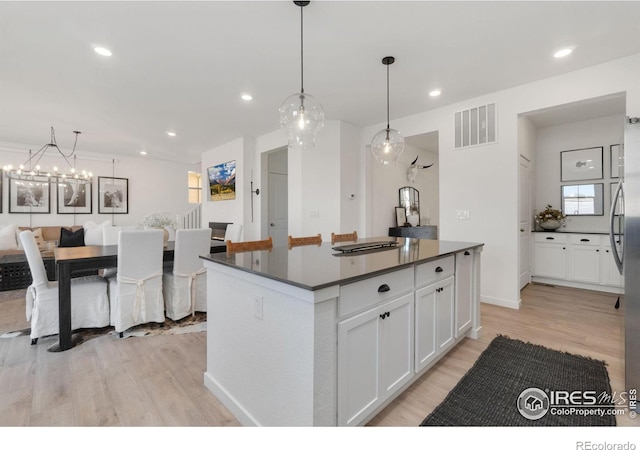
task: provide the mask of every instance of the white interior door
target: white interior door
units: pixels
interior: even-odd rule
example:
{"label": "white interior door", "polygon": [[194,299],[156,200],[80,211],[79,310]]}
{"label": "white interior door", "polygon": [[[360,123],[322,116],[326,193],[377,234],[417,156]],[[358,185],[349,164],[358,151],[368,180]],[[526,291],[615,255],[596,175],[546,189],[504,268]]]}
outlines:
{"label": "white interior door", "polygon": [[274,246],[283,246],[287,245],[288,229],[288,178],[287,174],[269,172],[268,193],[268,235],[272,238]]}
{"label": "white interior door", "polygon": [[520,155],[519,166],[519,261],[519,285],[520,289],[524,288],[531,280],[531,206],[530,195],[531,187],[530,162],[524,156]]}

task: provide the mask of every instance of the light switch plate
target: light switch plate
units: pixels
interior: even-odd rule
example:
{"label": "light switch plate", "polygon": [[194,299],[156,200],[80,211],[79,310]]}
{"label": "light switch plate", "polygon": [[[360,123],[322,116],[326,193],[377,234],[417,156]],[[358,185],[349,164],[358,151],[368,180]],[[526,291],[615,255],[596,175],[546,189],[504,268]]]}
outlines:
{"label": "light switch plate", "polygon": [[467,210],[457,210],[457,219],[460,220],[468,220],[469,218],[469,211]]}

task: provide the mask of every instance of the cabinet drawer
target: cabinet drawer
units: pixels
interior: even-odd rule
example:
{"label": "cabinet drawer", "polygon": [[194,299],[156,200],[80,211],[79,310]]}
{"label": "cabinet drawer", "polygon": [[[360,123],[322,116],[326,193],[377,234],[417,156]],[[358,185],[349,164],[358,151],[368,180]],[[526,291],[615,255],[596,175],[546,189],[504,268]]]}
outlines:
{"label": "cabinet drawer", "polygon": [[559,243],[567,243],[567,235],[559,233],[540,233],[538,232],[533,234],[535,235],[534,240],[536,242]]}
{"label": "cabinet drawer", "polygon": [[570,243],[573,244],[585,245],[600,246],[601,242],[601,238],[600,235],[588,234],[571,234],[569,240]]}
{"label": "cabinet drawer", "polygon": [[372,307],[382,301],[394,298],[404,293],[413,291],[414,285],[414,277],[413,268],[407,268],[384,274],[360,281],[340,286],[340,295],[338,305],[338,315],[342,317],[358,311],[368,307]]}
{"label": "cabinet drawer", "polygon": [[416,287],[425,286],[434,282],[442,280],[454,275],[455,267],[455,259],[453,255],[452,255],[422,264],[416,266]]}

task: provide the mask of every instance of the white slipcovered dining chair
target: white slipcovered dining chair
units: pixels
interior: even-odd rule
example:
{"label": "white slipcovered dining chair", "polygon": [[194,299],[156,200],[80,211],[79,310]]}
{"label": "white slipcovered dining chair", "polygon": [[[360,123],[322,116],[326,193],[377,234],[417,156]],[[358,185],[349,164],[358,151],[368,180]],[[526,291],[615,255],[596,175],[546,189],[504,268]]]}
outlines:
{"label": "white slipcovered dining chair", "polygon": [[[59,334],[58,283],[48,281],[44,264],[34,236],[32,231],[27,230],[20,233],[19,237],[23,246],[33,280],[26,293],[26,319],[31,322],[31,330],[30,335],[32,345],[36,344],[39,337]],[[84,328],[100,328],[109,326],[109,302],[107,290],[108,283],[98,275],[83,277],[71,278],[71,324],[72,330]]]}
{"label": "white slipcovered dining chair", "polygon": [[124,228],[121,226],[107,226],[102,229],[103,233],[103,245],[107,246],[108,245],[118,245],[118,240],[120,231]]}
{"label": "white slipcovered dining chair", "polygon": [[198,311],[205,312],[207,307],[206,290],[206,273],[202,259],[198,256],[209,254],[211,243],[211,231],[208,227],[199,229],[181,229],[176,231],[174,258],[173,266],[171,271],[165,271],[163,275],[163,285],[166,316],[173,320],[178,320]]}
{"label": "white slipcovered dining chair", "polygon": [[117,260],[117,275],[109,279],[109,294],[111,310],[111,324],[122,337],[124,331],[136,325],[152,322],[163,323],[165,319],[162,289],[163,237],[163,230],[124,230],[119,233]]}
{"label": "white slipcovered dining chair", "polygon": [[233,223],[227,225],[225,232],[224,242],[228,241],[237,242],[241,241],[242,231],[242,224],[231,224]]}

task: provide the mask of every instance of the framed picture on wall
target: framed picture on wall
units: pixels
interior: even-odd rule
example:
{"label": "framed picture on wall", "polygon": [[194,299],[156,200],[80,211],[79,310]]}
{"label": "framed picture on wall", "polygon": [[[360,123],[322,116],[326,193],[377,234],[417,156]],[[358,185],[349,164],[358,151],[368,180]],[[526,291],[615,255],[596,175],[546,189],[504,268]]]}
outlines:
{"label": "framed picture on wall", "polygon": [[623,166],[624,162],[623,161],[623,156],[621,152],[621,148],[619,144],[615,144],[610,146],[610,178],[619,178],[620,170]]}
{"label": "framed picture on wall", "polygon": [[232,200],[236,198],[236,160],[227,162],[207,168],[210,198],[211,201]]}
{"label": "framed picture on wall", "polygon": [[399,227],[405,226],[407,218],[406,217],[406,210],[405,208],[400,206],[401,207],[395,207],[396,222],[396,226]]}
{"label": "framed picture on wall", "polygon": [[58,182],[57,187],[57,214],[92,214],[92,186],[91,182],[80,182],[76,180],[68,180],[64,182]]}
{"label": "framed picture on wall", "polygon": [[9,187],[8,191],[9,201],[9,213],[42,214],[46,214],[50,213],[50,187],[49,183],[39,183],[13,179],[9,179]]}
{"label": "framed picture on wall", "polygon": [[561,151],[561,181],[572,181],[596,179],[603,179],[603,147],[595,147],[591,148],[565,151]]}
{"label": "framed picture on wall", "polygon": [[98,214],[128,214],[128,178],[98,177]]}

